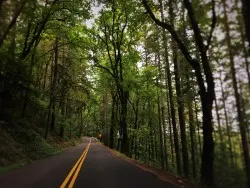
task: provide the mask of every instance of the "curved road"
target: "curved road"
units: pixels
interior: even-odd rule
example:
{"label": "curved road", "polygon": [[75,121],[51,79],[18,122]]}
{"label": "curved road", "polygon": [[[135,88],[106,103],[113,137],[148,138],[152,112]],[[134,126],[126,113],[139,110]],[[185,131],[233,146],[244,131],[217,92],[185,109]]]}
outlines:
{"label": "curved road", "polygon": [[63,153],[39,160],[33,163],[18,169],[0,175],[0,187],[9,188],[22,188],[20,187],[29,188],[45,188],[70,187],[83,188],[81,187],[90,188],[173,188],[174,186],[160,180],[157,176],[145,171],[122,159],[116,157],[102,145],[93,141],[96,139],[89,139],[90,142],[84,143],[76,147],[67,150]]}

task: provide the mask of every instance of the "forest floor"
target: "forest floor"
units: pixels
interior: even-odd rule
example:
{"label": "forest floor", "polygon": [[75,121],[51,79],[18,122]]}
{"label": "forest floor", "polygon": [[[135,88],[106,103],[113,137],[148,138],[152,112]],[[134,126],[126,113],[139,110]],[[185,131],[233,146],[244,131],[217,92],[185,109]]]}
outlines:
{"label": "forest floor", "polygon": [[36,160],[52,155],[56,154],[65,150],[66,149],[78,144],[83,141],[78,138],[70,138],[72,139],[67,138],[62,140],[56,135],[49,135],[48,139],[44,139],[42,135],[43,131],[35,126],[28,123],[9,123],[2,121],[0,123],[0,173],[2,173],[25,165],[31,163]]}

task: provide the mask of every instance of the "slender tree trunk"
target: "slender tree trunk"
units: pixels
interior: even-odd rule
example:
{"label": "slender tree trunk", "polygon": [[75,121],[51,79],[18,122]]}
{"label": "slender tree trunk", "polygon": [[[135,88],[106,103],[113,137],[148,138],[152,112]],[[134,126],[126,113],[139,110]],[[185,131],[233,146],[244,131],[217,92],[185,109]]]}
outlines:
{"label": "slender tree trunk", "polygon": [[[250,166],[249,151],[247,139],[245,123],[244,122],[244,118],[242,112],[242,105],[240,99],[240,97],[237,84],[236,72],[235,68],[234,57],[232,50],[232,46],[230,36],[230,31],[228,23],[228,19],[226,9],[226,4],[225,0],[223,0],[224,18],[224,23],[226,31],[226,39],[228,47],[230,62],[230,66],[233,83],[234,92],[236,104],[237,112],[237,117],[240,129],[241,139],[243,151],[245,168],[247,180],[248,182],[248,187],[250,187]],[[247,8],[249,7],[244,7]]]}
{"label": "slender tree trunk", "polygon": [[[178,174],[181,174],[181,165],[180,152],[178,135],[178,131],[176,123],[176,118],[175,120],[176,115],[174,101],[173,96],[172,81],[170,69],[167,47],[167,43],[166,32],[164,28],[162,34],[163,40],[163,44],[165,52],[165,62],[166,66],[165,67],[165,71],[167,82],[166,82],[169,94],[170,106],[171,117],[173,129],[174,145],[176,157],[176,162],[177,170]],[[163,7],[162,0],[159,0],[160,4],[161,14],[161,20],[164,21]]]}
{"label": "slender tree trunk", "polygon": [[248,80],[248,84],[249,90],[250,92],[250,72],[249,67],[250,69],[249,64],[248,57],[250,53],[250,50],[249,53],[245,45],[245,40],[244,36],[243,25],[241,21],[240,20],[239,26],[241,37],[242,42],[242,46],[244,54],[245,66],[246,71]]}
{"label": "slender tree trunk", "polygon": [[246,116],[247,118],[246,109],[246,103],[247,105],[246,101],[243,96],[243,91],[242,84],[240,84],[240,101],[242,105],[242,112],[244,119],[245,125],[246,123],[247,133],[247,140],[248,144],[250,140],[249,139],[249,131],[248,128],[249,130],[247,123],[247,121]]}
{"label": "slender tree trunk", "polygon": [[171,161],[173,165],[174,163],[174,151],[173,140],[172,129],[171,118],[170,107],[169,102],[169,98],[168,94],[166,94],[167,96],[167,111],[168,117],[169,133],[169,140],[170,144],[171,156]]}
{"label": "slender tree trunk", "polygon": [[[178,114],[179,120],[180,132],[181,136],[182,154],[183,168],[184,176],[187,177],[188,177],[189,173],[188,154],[187,146],[186,133],[186,129],[184,113],[184,109],[183,98],[181,88],[181,84],[179,72],[179,67],[177,57],[177,51],[176,46],[174,42],[174,40],[172,40],[171,44],[173,57],[174,69],[175,81],[177,100]],[[171,0],[169,4],[169,11],[170,23],[174,30],[174,23],[175,15],[173,9],[173,4],[172,0]]]}
{"label": "slender tree trunk", "polygon": [[202,152],[202,144],[201,139],[200,126],[200,122],[198,116],[199,109],[198,108],[196,100],[194,100],[195,110],[195,115],[197,130],[198,134],[199,152],[201,156]]}
{"label": "slender tree trunk", "polygon": [[172,82],[171,74],[169,64],[169,63],[166,59],[166,72],[168,88],[170,104],[170,108],[171,116],[173,131],[174,144],[176,160],[177,170],[178,174],[181,174],[181,167],[180,150],[179,146],[178,131],[176,121],[175,116],[176,118],[176,113],[175,108],[173,95]]}
{"label": "slender tree trunk", "polygon": [[226,127],[227,134],[229,147],[230,158],[231,160],[231,164],[233,164],[234,159],[233,161],[234,156],[233,158],[232,142],[231,137],[231,133],[230,128],[231,130],[229,123],[227,110],[226,105],[226,98],[224,90],[224,86],[223,85],[221,77],[222,78],[221,70],[220,73],[220,85],[222,96],[222,101],[224,112]]}
{"label": "slender tree trunk", "polygon": [[47,118],[45,132],[44,138],[47,139],[49,132],[49,124],[51,116],[51,109],[52,101],[50,100],[48,108]]}
{"label": "slender tree trunk", "polygon": [[164,160],[165,158],[164,163],[164,169],[167,170],[168,170],[168,160],[167,147],[167,143],[166,132],[167,132],[165,120],[165,111],[164,109],[166,108],[162,107],[161,110],[162,119],[163,131],[163,146]]}
{"label": "slender tree trunk", "polygon": [[149,123],[148,121],[149,126],[148,124],[150,131],[150,136],[149,136],[151,144],[151,159],[152,159],[154,160],[156,155],[155,152],[154,147],[155,149],[155,144],[154,146],[155,141],[153,128],[152,121],[152,112],[151,108],[152,108],[151,102],[150,100],[148,104],[149,106],[148,105],[149,113]]}
{"label": "slender tree trunk", "polygon": [[[161,168],[164,169],[164,161],[163,144],[163,140],[162,135],[163,137],[162,130],[162,124],[161,107],[161,98],[160,96],[161,90],[159,87],[157,90],[157,104],[158,118],[159,134],[160,151],[160,158],[161,164]],[[157,80],[157,85],[159,85],[159,80],[161,80],[161,68],[160,59],[160,55],[158,55],[160,54],[156,55],[155,59],[158,63],[158,70],[159,78]],[[158,58],[158,62],[157,60]]]}
{"label": "slender tree trunk", "polygon": [[55,53],[54,62],[54,66],[52,62],[51,69],[51,76],[50,81],[51,85],[50,94],[50,100],[48,108],[47,122],[46,127],[45,134],[45,138],[47,138],[49,130],[50,127],[50,131],[54,131],[55,127],[55,102],[56,98],[55,97],[55,93],[57,78],[57,73],[58,55],[58,47],[59,39],[57,36],[55,43],[55,48],[54,55]]}
{"label": "slender tree trunk", "polygon": [[177,60],[177,52],[174,46],[173,47],[173,55],[174,69],[175,77],[176,91],[177,97],[178,111],[180,127],[181,136],[182,152],[183,168],[184,176],[187,177],[188,177],[189,173],[188,152],[187,148],[186,129],[184,111],[183,96],[182,96],[180,79],[179,72],[179,66]]}
{"label": "slender tree trunk", "polygon": [[129,92],[127,91],[123,91],[122,89],[121,106],[121,120],[122,134],[123,138],[122,136],[121,151],[123,153],[128,154],[129,150],[129,143],[127,129],[127,105],[129,97]]}
{"label": "slender tree trunk", "polygon": [[132,159],[133,153],[133,151],[135,147],[136,137],[137,137],[136,133],[138,129],[138,117],[139,103],[139,99],[136,99],[136,102],[135,107],[132,103],[131,105],[133,106],[134,117],[135,115],[134,124],[134,128],[133,126],[134,134],[133,133],[132,138],[131,141],[132,139],[130,156]]}
{"label": "slender tree trunk", "polygon": [[56,120],[55,116],[56,110],[55,108],[56,104],[55,105],[56,101],[56,86],[57,82],[58,66],[58,62],[59,48],[58,50],[59,43],[59,39],[57,36],[55,44],[55,58],[54,62],[53,79],[51,91],[52,94],[51,95],[52,104],[51,119],[50,130],[52,133],[55,129],[55,118]]}
{"label": "slender tree trunk", "polygon": [[245,24],[246,35],[247,37],[249,48],[249,53],[250,51],[250,21],[249,23],[250,15],[250,1],[248,0],[241,0],[242,2],[242,13],[244,18]]}
{"label": "slender tree trunk", "polygon": [[164,169],[164,160],[163,147],[162,132],[162,120],[161,113],[160,98],[158,94],[157,104],[158,102],[157,106],[158,112],[158,118],[159,134],[160,150],[160,154],[161,168]]}
{"label": "slender tree trunk", "polygon": [[12,19],[7,28],[4,32],[2,36],[0,36],[0,47],[1,47],[4,41],[12,28],[15,24],[17,20],[17,19],[21,13],[27,1],[26,2],[25,0],[21,2],[18,8],[16,8],[13,16]]}
{"label": "slender tree trunk", "polygon": [[46,90],[46,86],[47,76],[49,63],[51,61],[48,61],[47,63],[46,61],[45,69],[44,76],[43,80],[44,78],[43,87],[44,92]]}
{"label": "slender tree trunk", "polygon": [[109,140],[110,138],[109,142],[109,146],[112,150],[113,149],[114,143],[114,136],[115,120],[115,111],[116,97],[114,93],[111,93],[112,99],[111,115],[111,119],[109,120],[111,120],[110,125],[110,133]]}
{"label": "slender tree trunk", "polygon": [[[155,124],[153,124],[153,135],[155,139],[154,140],[154,149],[153,147],[155,154],[154,163],[153,165],[161,166],[161,162],[159,163],[157,163],[161,160],[159,158],[159,154],[160,150],[159,152],[158,147],[159,146],[157,142],[157,137],[159,136],[157,132],[157,126],[156,128],[157,123]],[[155,109],[154,104],[153,106],[153,112]],[[150,158],[149,160],[151,160]]]}
{"label": "slender tree trunk", "polygon": [[218,131],[220,143],[221,149],[222,154],[224,155],[224,148],[223,143],[224,143],[222,131],[220,118],[219,109],[218,107],[216,95],[215,96],[215,107],[217,119],[218,127]]}
{"label": "slender tree trunk", "polygon": [[[65,105],[66,101],[65,99],[66,97],[64,91],[64,89],[62,89],[61,98],[60,102],[61,102],[60,106],[61,108],[61,112],[62,118],[65,118],[65,111],[66,103]],[[59,135],[61,139],[64,137],[64,125],[62,124],[61,123],[60,128]],[[81,112],[81,127],[83,126],[83,122],[82,111]],[[66,84],[63,84],[63,88],[64,86]]]}
{"label": "slender tree trunk", "polygon": [[187,88],[189,91],[187,95],[188,110],[189,126],[190,137],[191,145],[191,153],[192,169],[192,173],[194,178],[196,179],[197,175],[197,169],[196,171],[197,166],[196,157],[196,147],[195,132],[195,128],[194,123],[195,123],[194,119],[193,102],[193,93],[190,82],[189,76],[190,72],[188,67],[186,70],[187,71],[186,76],[187,84]]}

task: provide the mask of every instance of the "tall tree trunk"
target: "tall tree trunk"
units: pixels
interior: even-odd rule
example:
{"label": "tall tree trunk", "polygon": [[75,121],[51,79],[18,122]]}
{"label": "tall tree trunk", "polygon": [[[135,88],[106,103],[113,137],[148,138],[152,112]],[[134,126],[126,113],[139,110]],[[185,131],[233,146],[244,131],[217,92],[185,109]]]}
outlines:
{"label": "tall tree trunk", "polygon": [[176,90],[177,98],[178,110],[180,129],[181,136],[182,152],[183,168],[184,176],[187,177],[188,177],[189,173],[188,154],[187,146],[186,131],[185,119],[184,112],[183,96],[181,90],[181,86],[179,72],[179,66],[177,60],[177,52],[174,46],[173,47],[173,54],[174,70],[175,78]]}
{"label": "tall tree trunk", "polygon": [[[163,137],[162,130],[162,123],[161,106],[161,98],[160,96],[161,90],[159,87],[157,90],[157,104],[158,118],[159,134],[160,151],[160,158],[161,164],[161,168],[164,169],[164,161],[163,144],[163,140],[162,135]],[[160,56],[159,54],[155,57],[158,64],[158,70],[159,78],[157,80],[157,85],[161,84],[160,83],[159,81],[161,80],[161,63]],[[157,60],[158,58],[158,62]]]}
{"label": "tall tree trunk", "polygon": [[138,115],[139,103],[139,99],[140,98],[136,99],[136,102],[135,107],[131,102],[131,106],[132,105],[135,118],[134,119],[134,127],[133,125],[134,134],[132,135],[132,139],[131,139],[132,141],[130,151],[131,149],[130,154],[131,159],[133,156],[133,151],[135,148],[136,141],[137,135],[136,135],[138,128]]}
{"label": "tall tree trunk", "polygon": [[58,50],[59,46],[59,39],[60,38],[56,37],[55,46],[55,57],[54,64],[53,75],[53,79],[51,91],[52,108],[51,115],[51,119],[50,130],[52,133],[55,129],[55,121],[56,117],[55,119],[56,110],[55,105],[56,107],[56,88],[57,82],[58,66],[58,62],[59,48]]}
{"label": "tall tree trunk", "polygon": [[[181,84],[179,72],[179,67],[177,57],[177,51],[176,46],[174,42],[174,40],[173,39],[171,44],[172,48],[173,56],[174,69],[175,81],[177,100],[178,111],[180,130],[181,137],[182,153],[183,168],[184,176],[187,177],[188,177],[189,173],[188,154],[187,146],[186,133],[186,127],[185,122],[184,109],[183,98],[181,88]],[[172,0],[171,0],[169,6],[169,11],[170,23],[174,30],[174,23],[175,15],[173,9],[173,4]]]}
{"label": "tall tree trunk", "polygon": [[[245,63],[246,74],[247,73],[248,82],[249,92],[250,90],[250,74],[249,65],[248,56],[250,55],[250,51],[248,51],[247,46],[245,44],[246,39],[245,39],[247,34],[245,33],[244,28],[244,15],[241,17],[239,17],[238,22],[239,30],[241,38],[241,46],[243,50],[243,54]],[[243,13],[242,10],[240,6],[238,6],[239,4],[239,0],[235,0],[235,7],[237,10],[238,15],[241,15],[239,14]],[[241,0],[243,1],[245,0]]]}
{"label": "tall tree trunk", "polygon": [[189,91],[187,95],[188,110],[189,126],[190,137],[191,145],[191,153],[192,169],[192,173],[194,178],[198,177],[197,176],[196,165],[197,167],[196,156],[196,147],[195,132],[195,128],[194,123],[195,123],[194,119],[193,102],[193,93],[190,82],[189,75],[190,73],[189,68],[186,68],[186,76],[187,86],[186,86]]}
{"label": "tall tree trunk", "polygon": [[165,111],[164,109],[166,108],[162,107],[161,110],[162,121],[163,133],[163,148],[164,160],[165,158],[164,163],[164,169],[167,170],[168,170],[168,158],[167,147],[167,143],[166,132],[167,132],[165,120]]}
{"label": "tall tree trunk", "polygon": [[196,99],[194,98],[195,111],[196,127],[198,134],[199,152],[201,156],[202,152],[202,144],[201,137],[200,128],[201,130],[200,126],[201,128],[200,122],[198,116],[198,114],[200,110],[198,108]]}
{"label": "tall tree trunk", "polygon": [[[163,44],[165,52],[165,62],[166,66],[165,67],[165,71],[167,82],[166,82],[169,94],[170,107],[171,117],[173,129],[174,145],[176,157],[176,162],[177,170],[178,174],[181,174],[181,165],[180,152],[178,135],[178,131],[176,123],[176,118],[175,120],[176,115],[174,114],[176,114],[173,96],[172,80],[171,75],[169,61],[167,47],[167,43],[166,32],[164,28],[162,34],[163,40]],[[160,4],[161,14],[161,20],[164,21],[163,7],[162,0],[159,0]]]}
{"label": "tall tree trunk", "polygon": [[151,101],[149,101],[148,104],[148,113],[149,111],[148,118],[149,116],[148,126],[150,130],[149,136],[151,144],[151,159],[153,159],[153,162],[155,160],[156,156],[154,148],[155,148],[155,143],[154,132],[153,127],[152,112],[152,108]]}
{"label": "tall tree trunk", "polygon": [[160,154],[161,168],[164,169],[164,160],[163,147],[162,132],[162,120],[161,113],[160,98],[158,93],[157,101],[158,117],[159,134],[160,150]]}
{"label": "tall tree trunk", "polygon": [[232,165],[233,163],[233,153],[232,146],[231,133],[230,128],[231,130],[229,123],[227,110],[226,105],[226,98],[224,90],[224,87],[222,81],[222,75],[220,70],[219,74],[220,72],[219,82],[220,80],[220,85],[222,96],[222,103],[224,112],[226,127],[227,134],[229,147],[229,151],[231,162]]}
{"label": "tall tree trunk", "polygon": [[128,154],[129,150],[129,143],[127,129],[127,105],[129,97],[129,92],[127,91],[123,91],[123,89],[122,88],[121,95],[121,121],[122,135],[121,152],[127,154]]}
{"label": "tall tree trunk", "polygon": [[50,60],[47,62],[46,62],[44,74],[44,76],[43,81],[44,79],[43,85],[43,89],[45,92],[46,88],[47,76],[49,64]]}
{"label": "tall tree trunk", "polygon": [[243,27],[242,21],[240,19],[239,27],[241,36],[242,46],[244,55],[245,65],[246,72],[247,74],[248,82],[249,92],[250,90],[250,72],[249,67],[250,69],[248,57],[250,53],[250,51],[248,51],[245,45],[245,41]]}
{"label": "tall tree trunk", "polygon": [[242,11],[245,23],[245,29],[248,42],[249,48],[249,53],[250,51],[250,21],[249,23],[250,15],[250,1],[248,0],[241,0],[242,2]]}
{"label": "tall tree trunk", "polygon": [[167,93],[167,101],[166,99],[167,103],[167,111],[168,117],[169,133],[169,140],[170,144],[171,156],[171,161],[173,165],[174,163],[174,153],[173,138],[172,131],[171,116],[170,110],[169,97]]}
{"label": "tall tree trunk", "polygon": [[111,114],[110,125],[110,129],[109,133],[110,131],[109,140],[110,138],[109,142],[109,146],[112,150],[113,149],[114,143],[114,135],[115,121],[116,123],[115,118],[115,108],[116,100],[116,96],[113,92],[111,93],[112,99]]}
{"label": "tall tree trunk", "polygon": [[1,47],[4,41],[12,28],[16,23],[17,19],[21,13],[27,1],[25,0],[23,1],[19,4],[18,5],[17,9],[16,7],[14,13],[12,17],[11,21],[7,27],[7,28],[4,32],[2,36],[0,36],[0,47]]}
{"label": "tall tree trunk", "polygon": [[[61,98],[60,102],[61,112],[62,118],[65,118],[66,106],[66,102],[65,98],[66,100],[66,96],[64,90],[65,89],[62,89]],[[61,123],[60,128],[59,134],[60,138],[63,138],[64,136],[64,125],[62,124]],[[83,126],[82,123],[83,125],[82,118],[82,110],[81,112],[81,118],[80,116],[81,120],[81,127]],[[65,83],[63,83],[63,87],[65,86]]]}
{"label": "tall tree trunk", "polygon": [[246,175],[248,183],[249,188],[250,186],[250,166],[249,151],[247,139],[246,130],[246,126],[244,122],[244,118],[242,112],[242,106],[238,89],[237,82],[235,66],[234,58],[230,35],[230,29],[228,24],[228,20],[226,8],[226,4],[225,0],[223,0],[224,21],[224,23],[226,31],[226,38],[228,49],[230,62],[230,66],[233,83],[234,92],[236,104],[237,112],[237,118],[239,125],[241,137],[242,146],[243,150],[244,160]]}
{"label": "tall tree trunk", "polygon": [[54,66],[52,62],[51,67],[51,76],[50,81],[51,85],[50,90],[50,99],[48,109],[47,120],[45,134],[45,138],[47,138],[49,130],[50,127],[50,131],[54,131],[55,127],[55,102],[56,98],[55,94],[57,78],[57,73],[58,55],[58,47],[59,39],[60,38],[56,37],[54,53],[55,54],[54,59]]}
{"label": "tall tree trunk", "polygon": [[224,143],[222,131],[221,124],[220,116],[219,111],[219,107],[218,107],[216,95],[215,96],[215,107],[217,119],[218,127],[218,131],[220,143],[221,149],[222,154],[224,154],[224,148],[223,143]]}

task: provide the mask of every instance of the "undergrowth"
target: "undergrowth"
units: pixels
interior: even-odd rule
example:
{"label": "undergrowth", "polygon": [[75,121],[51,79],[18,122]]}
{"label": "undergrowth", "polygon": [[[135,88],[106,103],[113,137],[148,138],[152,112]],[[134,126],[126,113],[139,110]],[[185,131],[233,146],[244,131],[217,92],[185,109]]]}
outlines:
{"label": "undergrowth", "polygon": [[63,140],[56,135],[49,135],[48,139],[44,139],[41,129],[37,127],[26,121],[21,121],[13,123],[8,123],[1,121],[0,124],[0,172],[4,172],[12,169],[17,168],[38,159],[58,153],[65,149],[80,143],[80,139],[76,137],[72,138],[65,137]]}

